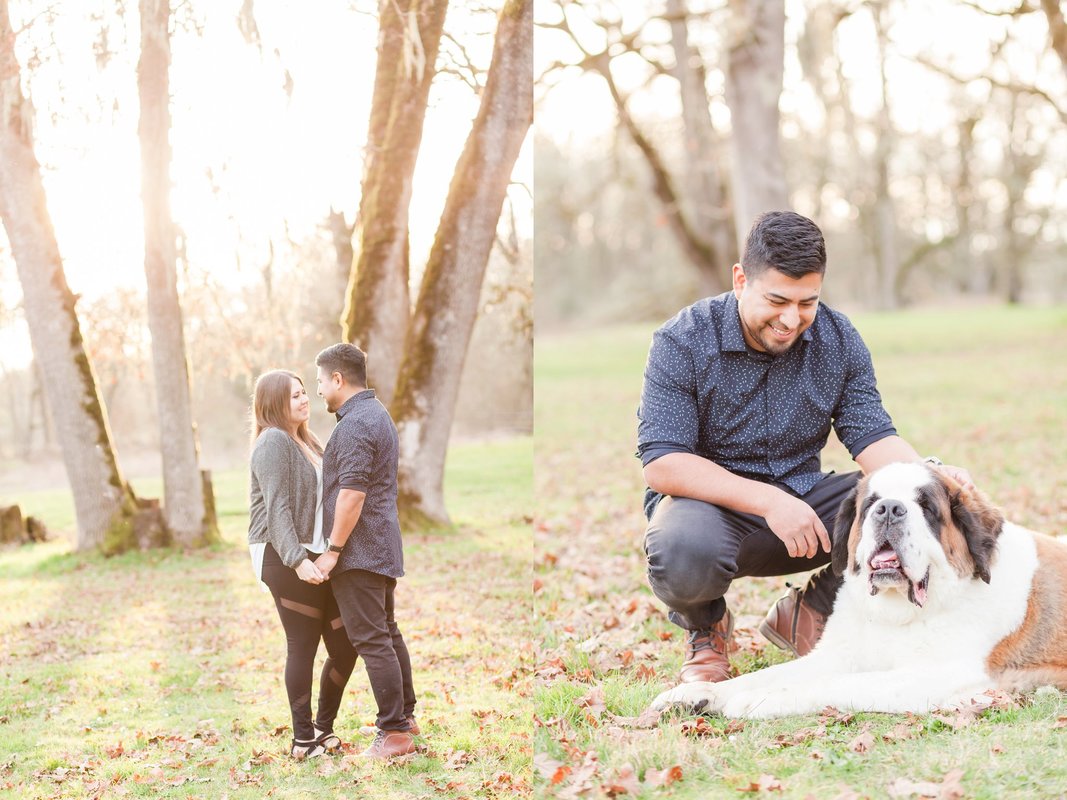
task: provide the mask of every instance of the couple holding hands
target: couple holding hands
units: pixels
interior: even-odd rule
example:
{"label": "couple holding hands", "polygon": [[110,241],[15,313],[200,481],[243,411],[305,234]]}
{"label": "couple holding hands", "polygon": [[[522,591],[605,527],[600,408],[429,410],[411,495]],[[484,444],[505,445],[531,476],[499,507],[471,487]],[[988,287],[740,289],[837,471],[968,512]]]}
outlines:
{"label": "couple holding hands", "polygon": [[[316,358],[318,393],[338,422],[324,448],[309,428],[310,402],[301,378],[288,370],[272,370],[257,378],[253,402],[253,446],[251,455],[249,544],[254,570],[273,596],[286,637],[287,649],[284,678],[292,716],[293,740],[289,754],[298,759],[319,756],[342,747],[332,727],[358,655],[362,656],[377,706],[376,737],[362,755],[384,760],[414,752],[413,736],[420,734],[414,718],[415,697],[408,651],[394,618],[394,589],[403,572],[403,555],[397,508],[398,437],[389,413],[366,385],[366,355],[355,345],[340,343],[321,351]],[[329,652],[321,673],[317,713],[312,719],[311,702],[314,662],[320,638]]]}

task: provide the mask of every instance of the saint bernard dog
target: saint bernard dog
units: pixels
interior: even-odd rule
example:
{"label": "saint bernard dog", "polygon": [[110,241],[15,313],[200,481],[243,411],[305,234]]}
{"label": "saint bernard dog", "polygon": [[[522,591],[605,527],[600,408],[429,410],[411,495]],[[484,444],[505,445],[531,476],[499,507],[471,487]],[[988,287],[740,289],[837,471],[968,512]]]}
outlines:
{"label": "saint bernard dog", "polygon": [[983,692],[994,688],[1019,691],[1050,684],[1067,690],[1067,544],[1007,522],[979,491],[967,490],[936,468],[914,463],[893,463],[862,479],[842,505],[833,534],[832,568],[845,579],[818,645],[804,657],[723,682],[683,684],[658,696],[653,708],[681,707],[693,712],[753,718],[815,713],[829,706],[851,711],[920,712],[963,705]]}

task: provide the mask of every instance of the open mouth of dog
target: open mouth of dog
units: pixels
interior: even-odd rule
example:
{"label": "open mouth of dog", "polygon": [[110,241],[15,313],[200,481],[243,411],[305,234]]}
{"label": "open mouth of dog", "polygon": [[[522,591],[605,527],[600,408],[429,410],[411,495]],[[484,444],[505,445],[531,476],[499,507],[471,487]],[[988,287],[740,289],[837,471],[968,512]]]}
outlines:
{"label": "open mouth of dog", "polygon": [[908,592],[908,600],[920,608],[924,606],[927,598],[929,581],[929,567],[921,580],[915,581],[904,568],[898,555],[889,543],[882,546],[870,559],[868,563],[870,569],[869,582],[871,596],[875,595],[883,588],[903,588],[906,584]]}

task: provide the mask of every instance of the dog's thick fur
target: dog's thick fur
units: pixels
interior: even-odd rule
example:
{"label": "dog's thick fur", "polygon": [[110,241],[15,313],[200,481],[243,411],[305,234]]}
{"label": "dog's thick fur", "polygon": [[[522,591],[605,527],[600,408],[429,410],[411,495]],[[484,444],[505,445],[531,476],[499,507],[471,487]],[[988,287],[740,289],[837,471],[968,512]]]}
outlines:
{"label": "dog's thick fur", "polygon": [[653,707],[680,706],[699,713],[719,712],[729,717],[770,717],[817,712],[827,706],[856,711],[919,712],[962,705],[989,689],[1023,690],[1050,683],[1067,690],[1067,545],[1008,522],[978,491],[967,491],[937,469],[917,464],[892,464],[863,479],[843,504],[833,536],[832,568],[845,578],[820,642],[808,656],[720,683],[683,684],[658,696]]}

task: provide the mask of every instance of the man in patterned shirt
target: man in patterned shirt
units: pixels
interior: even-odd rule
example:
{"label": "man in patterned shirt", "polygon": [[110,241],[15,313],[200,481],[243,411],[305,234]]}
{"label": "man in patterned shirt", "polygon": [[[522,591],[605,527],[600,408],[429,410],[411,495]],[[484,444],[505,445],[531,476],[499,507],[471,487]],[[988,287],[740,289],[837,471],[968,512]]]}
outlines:
{"label": "man in patterned shirt", "polygon": [[339,343],[324,350],[317,355],[318,393],[324,400],[328,411],[335,414],[338,422],[324,449],[322,467],[322,524],[330,546],[315,564],[329,579],[349,638],[363,661],[378,708],[375,740],[362,755],[385,760],[414,751],[413,736],[420,734],[414,716],[415,699],[409,654],[394,617],[394,591],[398,578],[404,575],[402,546],[397,507],[398,434],[388,412],[366,385],[366,354],[353,344]]}
{"label": "man in patterned shirt", "polygon": [[[865,474],[893,462],[922,460],[914,448],[897,434],[878,394],[870,353],[846,316],[819,303],[827,257],[821,231],[811,220],[792,212],[769,212],[757,218],[747,238],[742,263],[733,266],[733,292],[699,301],[681,312],[655,332],[645,371],[638,427],[638,450],[647,483],[645,510],[649,523],[644,541],[652,590],[669,608],[669,618],[689,633],[680,681],[717,681],[730,677],[727,649],[734,622],[723,595],[736,577],[784,575],[825,567],[811,576],[803,589],[792,587],[770,610],[759,630],[776,645],[802,656],[816,644],[842,580],[830,572],[830,535],[839,505],[861,476],[860,472],[838,475],[821,472],[820,455],[832,428]],[[972,485],[965,469],[940,467],[962,483]]]}

